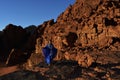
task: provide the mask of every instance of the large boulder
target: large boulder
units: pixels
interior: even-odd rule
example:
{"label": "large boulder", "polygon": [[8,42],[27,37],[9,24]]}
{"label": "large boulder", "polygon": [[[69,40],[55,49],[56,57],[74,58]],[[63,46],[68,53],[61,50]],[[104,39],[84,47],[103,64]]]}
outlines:
{"label": "large boulder", "polygon": [[21,48],[21,46],[25,43],[26,37],[26,32],[21,26],[17,26],[12,24],[8,24],[10,25],[7,25],[5,29],[3,30],[4,34],[3,42],[4,40],[3,44],[4,42],[4,47],[7,48]]}
{"label": "large boulder", "polygon": [[0,42],[0,47],[1,55],[0,53],[1,57],[0,55],[1,61],[0,62],[5,62],[6,61],[8,56],[10,53],[11,49],[15,48],[23,50],[24,49],[23,46],[26,41],[26,32],[21,26],[17,26],[12,24],[8,24],[10,25],[7,25],[5,29],[3,29],[2,33],[1,31],[2,34],[0,36],[0,40],[1,44]]}

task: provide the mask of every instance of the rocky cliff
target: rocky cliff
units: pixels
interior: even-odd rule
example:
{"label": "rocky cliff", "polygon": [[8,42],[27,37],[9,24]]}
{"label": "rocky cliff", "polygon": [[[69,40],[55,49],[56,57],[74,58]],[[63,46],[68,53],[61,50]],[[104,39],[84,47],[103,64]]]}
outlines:
{"label": "rocky cliff", "polygon": [[[37,65],[44,60],[42,54],[41,50],[48,42],[50,40],[52,41],[54,45],[58,50],[57,57],[54,59],[57,61],[74,61],[78,63],[72,67],[74,67],[72,70],[70,66],[66,67],[71,69],[71,73],[66,73],[72,75],[76,72],[77,72],[76,77],[83,80],[89,80],[89,79],[93,80],[94,79],[99,80],[103,79],[116,80],[118,79],[113,79],[113,75],[116,75],[117,71],[118,69],[119,71],[120,61],[120,51],[119,53],[120,47],[120,1],[118,0],[77,0],[74,4],[69,6],[65,11],[60,14],[55,23],[53,19],[45,22],[37,27],[32,25],[27,28],[24,29],[19,26],[11,25],[11,24],[6,27],[1,33],[0,31],[0,48],[1,53],[2,57],[0,59],[4,61],[7,61],[7,64],[11,64],[14,63],[19,64],[20,62],[24,62],[28,59],[28,63],[24,64],[25,68],[28,69],[28,67],[34,66]],[[58,72],[55,77],[57,77],[58,80],[59,74],[60,69],[56,69],[63,63],[60,64],[56,62],[56,63],[60,65],[53,65],[53,70],[57,72],[54,73]],[[50,69],[46,72],[51,73],[49,74],[43,72],[43,73],[48,75],[47,77],[53,72]],[[62,76],[66,79],[68,78],[62,75],[61,76],[60,79],[62,79]],[[94,72],[92,73],[87,70],[91,70]],[[98,77],[99,74],[104,74],[100,76],[102,77]],[[68,65],[65,65],[61,67],[65,67]],[[108,73],[109,74],[109,78],[107,78]],[[88,75],[85,79],[83,78],[87,75]],[[105,68],[109,69],[108,72]],[[13,61],[17,59],[17,62]],[[113,68],[117,69],[115,70],[111,69]],[[120,72],[117,73],[120,74]],[[85,71],[86,73],[83,72]],[[81,74],[81,79],[80,77]],[[120,76],[115,76],[118,77]]]}
{"label": "rocky cliff", "polygon": [[[120,29],[120,4],[119,0],[80,0],[76,0],[75,4],[69,6],[64,12],[59,15],[56,22],[55,22],[52,20],[49,21],[44,23],[40,26],[39,25],[38,30],[39,31],[37,34],[40,32],[41,33],[38,37],[37,39],[36,50],[37,53],[41,53],[41,51],[40,49],[46,45],[49,40],[52,40],[55,46],[59,51],[56,59],[58,60],[65,59],[72,60],[76,60],[76,55],[77,57],[79,53],[94,51],[101,51],[106,50],[115,51],[119,51],[120,49],[120,33],[119,35]],[[39,45],[41,42],[41,46]],[[41,29],[43,31],[40,31]]]}
{"label": "rocky cliff", "polygon": [[[68,48],[69,47],[73,48],[74,47],[80,47],[84,48],[89,47],[93,49],[93,48],[100,49],[119,50],[119,40],[120,36],[119,34],[120,28],[119,30],[120,22],[120,11],[119,7],[120,5],[118,0],[113,1],[105,0],[77,0],[74,5],[70,5],[65,11],[58,16],[57,21],[54,25],[51,25],[50,22],[52,21],[48,21],[48,25],[47,25],[45,30],[44,31],[43,37],[42,37],[44,41],[43,43],[44,45],[45,40],[47,40],[52,39],[52,40],[57,48],[60,50],[63,48],[64,49],[65,49],[64,47]],[[58,44],[59,42],[60,44]],[[61,44],[61,46],[59,45]]]}

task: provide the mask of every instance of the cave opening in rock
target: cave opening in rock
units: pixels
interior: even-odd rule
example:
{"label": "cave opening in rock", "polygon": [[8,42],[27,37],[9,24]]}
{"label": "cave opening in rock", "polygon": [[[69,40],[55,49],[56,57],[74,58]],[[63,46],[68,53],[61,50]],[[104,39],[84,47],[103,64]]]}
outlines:
{"label": "cave opening in rock", "polygon": [[114,43],[119,42],[120,42],[120,38],[114,37],[111,39],[113,40],[111,44],[113,45]]}
{"label": "cave opening in rock", "polygon": [[118,25],[116,21],[115,22],[113,18],[109,20],[108,18],[105,18],[105,26],[117,26]]}
{"label": "cave opening in rock", "polygon": [[74,47],[74,44],[78,38],[77,34],[73,32],[69,32],[69,33],[66,38],[67,38],[67,41],[70,47]]}

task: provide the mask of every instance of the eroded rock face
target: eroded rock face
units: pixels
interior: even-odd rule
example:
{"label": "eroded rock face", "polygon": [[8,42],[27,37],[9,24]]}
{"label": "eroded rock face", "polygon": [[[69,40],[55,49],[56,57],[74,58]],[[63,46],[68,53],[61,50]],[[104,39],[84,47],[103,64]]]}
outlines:
{"label": "eroded rock face", "polygon": [[[77,54],[81,51],[86,51],[107,50],[111,50],[113,51],[120,50],[120,46],[119,48],[120,42],[120,33],[119,35],[120,29],[120,21],[119,16],[120,18],[119,0],[112,1],[108,0],[76,0],[75,4],[71,5],[62,13],[58,16],[56,23],[52,24],[54,25],[50,25],[47,23],[43,34],[38,38],[41,38],[42,42],[41,47],[45,46],[49,40],[51,39],[53,43],[58,50],[58,57],[60,54],[65,55],[58,58],[61,59],[65,59],[63,58],[71,59],[71,58],[67,56],[67,58],[65,52],[66,53],[69,54]],[[37,46],[36,49],[38,49]],[[40,30],[39,28],[38,30]],[[36,45],[38,45],[37,43]]]}
{"label": "eroded rock face", "polygon": [[[58,36],[64,37],[67,39],[67,43],[76,44],[81,44],[82,47],[92,46],[93,47],[97,46],[97,47],[101,48],[105,48],[106,46],[110,46],[114,41],[113,42],[113,38],[119,38],[119,30],[120,22],[118,17],[120,16],[119,11],[118,5],[119,5],[117,0],[115,1],[109,1],[91,0],[87,0],[89,1],[83,0],[79,0],[78,2],[77,0],[75,4],[68,7],[65,12],[64,12],[58,17],[57,22],[54,26],[50,27],[51,29],[47,30],[46,28],[45,32],[49,32],[46,34],[51,34],[53,41],[57,41],[53,38],[55,36],[50,33],[54,33]],[[71,35],[70,34],[70,33],[74,33],[74,37],[65,37]],[[69,40],[76,40],[72,42]],[[73,38],[75,37],[76,35],[76,38]],[[75,46],[73,45],[72,45],[73,47]],[[52,30],[55,29],[54,31]],[[110,5],[111,3],[111,7]],[[69,44],[68,46],[70,46]]]}

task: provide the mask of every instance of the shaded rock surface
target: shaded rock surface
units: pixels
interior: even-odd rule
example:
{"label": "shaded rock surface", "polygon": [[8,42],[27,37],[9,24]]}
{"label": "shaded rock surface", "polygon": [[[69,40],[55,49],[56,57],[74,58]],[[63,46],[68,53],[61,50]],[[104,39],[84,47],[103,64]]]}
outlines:
{"label": "shaded rock surface", "polygon": [[2,61],[5,61],[9,54],[12,48],[20,48],[21,49],[24,44],[26,40],[26,36],[25,38],[26,34],[26,31],[20,26],[16,26],[12,24],[8,24],[10,25],[7,25],[5,29],[2,31],[1,40],[1,49],[0,50],[1,54],[0,55],[4,58],[0,58],[4,60]]}
{"label": "shaded rock surface", "polygon": [[51,62],[53,63],[49,66],[42,62],[37,65],[30,67],[25,68],[28,70],[21,70],[5,75],[0,77],[0,80],[119,80],[120,78],[120,63],[112,64],[101,64],[95,63],[88,68],[83,67],[79,66],[79,65],[76,61],[64,60],[60,60],[62,61],[57,61]]}
{"label": "shaded rock surface", "polygon": [[36,72],[29,71],[25,70],[20,70],[22,71],[18,71],[8,74],[10,75],[7,75],[0,77],[0,80],[45,80],[45,78],[40,74]]}
{"label": "shaded rock surface", "polygon": [[[20,26],[12,25],[14,24],[9,24],[9,26],[8,24],[4,30],[0,32],[0,61],[1,63],[5,63],[8,59],[9,57],[11,61],[8,61],[8,64],[13,65],[13,64],[17,64],[25,62],[29,57],[30,56],[32,51],[36,48],[34,47],[36,39],[35,32],[35,26],[30,26],[24,29]],[[14,51],[11,54],[11,52],[13,49]]]}

